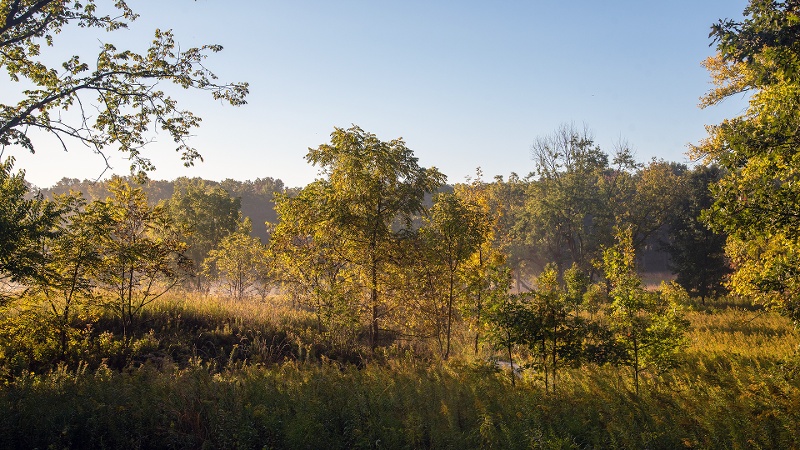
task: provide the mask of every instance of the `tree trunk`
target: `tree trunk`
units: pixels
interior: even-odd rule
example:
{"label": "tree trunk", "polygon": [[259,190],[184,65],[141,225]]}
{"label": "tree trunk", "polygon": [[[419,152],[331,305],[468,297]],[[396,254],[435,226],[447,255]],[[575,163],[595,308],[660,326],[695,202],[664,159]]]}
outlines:
{"label": "tree trunk", "polygon": [[370,342],[371,351],[372,349],[373,353],[377,346],[378,334],[379,331],[378,326],[378,300],[377,277],[377,263],[373,247],[371,258],[371,288],[370,299],[371,311]]}
{"label": "tree trunk", "polygon": [[478,285],[477,294],[476,310],[475,323],[476,329],[474,343],[474,355],[478,356],[479,348],[479,343],[481,319],[482,308],[483,274],[483,253],[481,248],[479,248],[479,264],[481,280]]}
{"label": "tree trunk", "polygon": [[635,393],[638,395],[639,393],[639,351],[638,340],[634,334],[633,342],[634,348],[634,360],[633,365]]}
{"label": "tree trunk", "polygon": [[516,375],[514,370],[514,366],[512,352],[512,345],[510,342],[510,336],[509,338],[509,343],[507,347],[508,353],[509,363],[511,371],[510,370],[511,382],[512,386],[515,386],[515,379]]}
{"label": "tree trunk", "polygon": [[449,284],[448,307],[447,316],[446,339],[446,350],[444,356],[444,360],[448,360],[449,356],[451,344],[451,332],[452,318],[454,290],[454,275],[451,269],[449,277]]}
{"label": "tree trunk", "polygon": [[558,343],[557,334],[557,326],[555,322],[552,330],[553,334],[552,362],[552,393],[555,394],[556,392],[556,386],[557,364],[557,341]]}

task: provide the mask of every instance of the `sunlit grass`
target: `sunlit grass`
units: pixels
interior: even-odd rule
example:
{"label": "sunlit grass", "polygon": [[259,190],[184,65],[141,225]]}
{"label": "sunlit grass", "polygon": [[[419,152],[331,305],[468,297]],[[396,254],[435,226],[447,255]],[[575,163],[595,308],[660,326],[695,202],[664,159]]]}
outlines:
{"label": "sunlit grass", "polygon": [[682,364],[667,373],[646,375],[640,394],[635,394],[627,370],[611,366],[566,368],[560,373],[556,394],[546,394],[540,377],[531,369],[512,384],[510,375],[485,361],[493,352],[484,343],[480,355],[473,355],[473,333],[463,323],[458,331],[457,356],[446,363],[390,349],[354,364],[340,357],[316,333],[314,315],[279,296],[244,300],[175,292],[151,305],[143,319],[142,349],[167,359],[156,365],[136,357],[126,370],[64,366],[50,373],[19,375],[0,391],[0,447],[213,448],[646,448],[797,448],[800,444],[800,380],[796,352],[800,339],[790,322],[776,314],[721,301],[687,308],[686,318],[691,322]]}
{"label": "sunlit grass", "polygon": [[293,305],[291,301],[280,295],[270,296],[264,299],[258,298],[235,299],[225,296],[201,294],[190,292],[175,292],[154,303],[147,313],[151,316],[156,317],[165,315],[187,317],[212,323],[224,323],[231,322],[236,325],[254,327],[273,326],[288,329],[303,328],[313,323],[314,319],[311,313]]}
{"label": "sunlit grass", "polygon": [[764,311],[753,311],[736,308],[723,308],[710,313],[694,311],[686,314],[692,325],[687,336],[690,344],[687,348],[687,355],[738,357],[777,361],[788,358],[794,355],[800,343],[800,337],[791,323],[785,318],[774,312]]}

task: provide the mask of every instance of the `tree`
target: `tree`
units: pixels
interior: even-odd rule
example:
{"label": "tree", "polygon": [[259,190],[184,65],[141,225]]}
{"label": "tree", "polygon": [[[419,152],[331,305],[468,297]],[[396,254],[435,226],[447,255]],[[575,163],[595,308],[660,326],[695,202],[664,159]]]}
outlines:
{"label": "tree", "polygon": [[[217,84],[215,75],[202,64],[208,53],[222,51],[221,45],[209,45],[181,50],[171,31],[155,30],[154,39],[146,52],[141,54],[128,50],[119,50],[111,43],[103,43],[97,56],[85,61],[75,54],[56,67],[45,64],[40,56],[43,47],[56,45],[58,34],[67,27],[91,28],[111,32],[127,27],[138,15],[122,0],[114,1],[108,15],[101,15],[102,6],[93,0],[2,0],[0,4],[0,66],[5,69],[10,82],[19,82],[27,88],[22,93],[24,98],[15,104],[0,104],[0,146],[18,145],[32,152],[36,148],[27,131],[34,128],[54,135],[67,151],[69,139],[83,143],[102,155],[107,147],[114,145],[131,161],[131,172],[141,174],[154,168],[150,160],[140,152],[151,139],[148,133],[151,126],[157,126],[174,140],[185,164],[190,165],[202,156],[185,141],[201,119],[188,111],[179,109],[177,102],[157,87],[159,83],[168,82],[185,89],[192,88],[211,92],[213,97],[235,105],[244,105],[248,89],[247,83]],[[76,113],[62,115],[62,110]]]}
{"label": "tree", "polygon": [[[433,231],[421,229],[416,232],[410,232],[396,242],[394,260],[404,262],[388,269],[384,289],[392,298],[391,306],[392,310],[391,323],[386,324],[398,335],[418,348],[429,348],[430,352],[444,359],[447,349],[448,321],[453,319],[453,309],[448,310],[448,268],[440,252],[441,248]],[[457,285],[459,294],[464,293],[464,286],[453,280],[454,296]]]}
{"label": "tree", "polygon": [[648,164],[640,168],[632,177],[633,184],[627,198],[617,198],[614,202],[620,205],[616,225],[621,226],[632,226],[632,232],[634,249],[638,250],[643,248],[651,242],[658,231],[663,229],[678,213],[678,203],[692,197],[687,188],[683,175],[686,166],[655,159]]}
{"label": "tree", "polygon": [[192,269],[191,261],[183,255],[186,247],[162,206],[151,207],[142,189],[132,187],[121,179],[115,178],[108,184],[112,195],[104,201],[95,201],[86,208],[96,224],[102,228],[100,246],[102,265],[98,276],[99,286],[108,293],[110,299],[107,305],[122,321],[124,337],[135,327],[138,316],[146,306],[155,301],[177,285]]}
{"label": "tree", "polygon": [[324,184],[319,180],[309,184],[294,196],[284,193],[277,194],[275,198],[275,208],[279,221],[266,224],[270,234],[268,250],[273,261],[275,276],[285,290],[303,305],[311,308],[316,315],[318,332],[325,333],[335,341],[348,345],[357,334],[359,304],[351,299],[360,295],[358,286],[348,262],[341,254],[341,244],[334,229],[329,227],[321,214],[325,209]]}
{"label": "tree", "polygon": [[535,366],[541,369],[545,385],[545,392],[556,392],[558,369],[569,363],[580,363],[582,354],[585,325],[580,307],[581,300],[588,284],[575,265],[565,272],[565,285],[559,284],[556,264],[548,264],[539,276],[534,290],[513,296],[508,300],[496,305],[492,317],[494,323],[499,329],[491,334],[497,342],[506,347],[510,344],[525,347],[536,359]]}
{"label": "tree", "polygon": [[250,295],[259,285],[268,283],[269,263],[266,248],[259,238],[249,236],[252,226],[248,218],[240,226],[238,230],[222,239],[217,247],[211,250],[203,265],[205,272],[213,278],[219,278],[223,279],[229,293],[234,298],[240,300]]}
{"label": "tree", "polygon": [[456,307],[463,303],[468,291],[466,275],[463,270],[469,258],[478,251],[485,238],[488,226],[484,214],[473,205],[468,204],[451,193],[441,193],[436,196],[436,200],[420,232],[421,238],[428,251],[428,258],[424,263],[442,266],[444,278],[436,281],[445,286],[444,317],[445,315],[444,343],[439,335],[440,349],[443,359],[448,359],[450,354],[452,329]]}
{"label": "tree", "polygon": [[336,128],[331,135],[331,142],[309,150],[306,160],[319,167],[323,179],[319,180],[318,192],[324,200],[315,204],[323,207],[317,212],[319,220],[333,232],[340,243],[339,252],[352,266],[366,292],[364,305],[369,317],[370,347],[375,348],[378,343],[381,319],[386,313],[386,306],[381,298],[382,280],[391,264],[396,238],[412,227],[413,218],[424,211],[425,195],[434,192],[446,179],[436,168],[422,168],[402,139],[382,142],[374,135],[354,126],[349,129]]}
{"label": "tree", "polygon": [[694,148],[694,153],[721,167],[725,174],[712,187],[714,203],[705,216],[716,232],[728,235],[728,251],[735,271],[729,285],[734,293],[746,295],[787,312],[797,311],[800,306],[800,279],[794,264],[800,257],[800,186],[797,182],[800,171],[797,156],[799,119],[797,108],[800,92],[800,4],[796,1],[760,1],[752,0],[744,11],[745,19],[740,22],[725,20],[713,25],[711,35],[717,45],[717,54],[705,62],[716,86],[704,97],[702,106],[710,106],[738,93],[747,92],[750,96],[749,106],[744,114],[708,128],[709,136]]}
{"label": "tree", "polygon": [[[514,205],[512,199],[514,189],[506,185],[499,176],[494,183],[487,183],[482,180],[482,172],[479,167],[476,171],[476,177],[464,184],[458,184],[453,187],[455,195],[472,206],[480,216],[480,221],[475,225],[482,233],[477,249],[466,262],[465,273],[469,296],[473,303],[464,305],[465,316],[471,320],[471,325],[475,332],[473,347],[474,354],[478,355],[481,338],[481,329],[485,321],[483,316],[486,304],[494,294],[497,286],[495,274],[500,267],[504,267],[508,260],[505,252],[513,252],[511,241],[507,233],[513,223],[509,218]],[[517,179],[513,175],[508,183],[514,183]],[[521,189],[516,193],[521,195]]]}
{"label": "tree", "polygon": [[800,260],[800,248],[796,239],[791,238],[784,234],[772,234],[767,236],[756,236],[747,240],[735,238],[729,238],[726,244],[726,253],[735,269],[730,278],[729,285],[734,293],[757,300],[760,304],[778,311],[796,323],[800,322]]}
{"label": "tree", "polygon": [[530,332],[534,327],[530,326],[532,318],[525,305],[528,294],[509,294],[511,279],[509,269],[497,270],[494,277],[498,283],[497,295],[493,296],[492,301],[487,303],[485,318],[487,325],[486,339],[497,349],[504,350],[511,368],[510,378],[513,386],[516,382],[515,365],[513,356],[515,346],[526,343],[530,340]]}
{"label": "tree", "polygon": [[623,142],[617,145],[613,155],[608,155],[596,145],[588,131],[564,125],[551,135],[538,138],[531,147],[536,169],[529,184],[525,206],[519,210],[517,230],[533,250],[533,259],[542,266],[551,262],[555,263],[560,274],[574,263],[593,279],[598,275],[596,271],[597,264],[602,258],[602,249],[613,244],[614,226],[633,227],[633,244],[635,249],[642,249],[653,243],[655,235],[664,228],[667,221],[674,213],[677,200],[682,197],[681,166],[656,159],[645,165],[635,163],[631,149]]}
{"label": "tree", "polygon": [[0,293],[0,300],[7,300],[8,292],[4,292],[7,284],[14,283],[26,283],[44,280],[40,269],[46,260],[40,244],[41,240],[56,237],[63,215],[66,211],[65,205],[46,200],[40,193],[33,193],[24,179],[24,172],[13,173],[13,158],[9,158],[0,165],[0,282],[2,289]]}
{"label": "tree", "polygon": [[530,183],[529,180],[521,180],[517,174],[512,172],[506,181],[502,176],[496,176],[493,182],[487,186],[491,209],[490,215],[494,224],[492,228],[494,236],[489,241],[496,255],[500,255],[502,261],[495,261],[500,265],[507,265],[512,271],[517,292],[521,292],[523,288],[522,281],[526,263],[530,263],[530,256],[533,252],[530,245],[525,238],[524,222],[521,218],[526,205],[526,192]]}
{"label": "tree", "polygon": [[77,312],[87,307],[97,296],[96,290],[98,277],[102,266],[102,253],[100,244],[105,237],[104,233],[108,231],[102,222],[97,220],[86,208],[86,203],[81,194],[66,194],[56,197],[55,201],[64,206],[66,212],[64,216],[66,223],[60,227],[59,232],[41,239],[39,245],[44,256],[44,260],[40,270],[41,275],[31,283],[45,299],[55,324],[58,335],[60,358],[64,360],[69,349],[70,333],[73,329],[72,324]]}
{"label": "tree", "polygon": [[540,251],[538,257],[542,262],[555,262],[560,273],[574,261],[588,269],[597,240],[591,237],[601,230],[592,225],[604,210],[599,202],[601,173],[608,168],[608,156],[595,145],[587,130],[580,131],[571,126],[563,125],[552,135],[537,138],[531,149],[536,169],[536,180],[531,183],[524,212],[524,222],[528,242]]}
{"label": "tree", "polygon": [[609,309],[611,330],[615,333],[615,340],[622,357],[620,363],[630,368],[633,376],[635,391],[639,393],[640,377],[643,372],[650,371],[660,372],[674,365],[677,353],[683,344],[683,335],[688,325],[681,315],[678,299],[685,297],[685,293],[677,286],[662,286],[661,293],[647,292],[634,268],[635,255],[633,245],[632,230],[629,228],[617,231],[617,244],[604,250],[603,259],[604,272],[611,288],[609,295],[612,301]]}
{"label": "tree", "polygon": [[703,304],[708,297],[721,295],[726,292],[724,285],[725,278],[730,272],[729,264],[725,254],[726,236],[711,230],[701,219],[701,213],[712,206],[713,201],[709,188],[710,184],[719,180],[723,172],[716,166],[699,166],[685,173],[683,177],[687,185],[687,194],[680,200],[674,213],[668,222],[667,240],[662,243],[663,247],[670,255],[671,269],[676,275],[676,282],[691,295],[700,298]]}
{"label": "tree", "polygon": [[[224,238],[237,230],[241,223],[240,199],[232,198],[230,194],[220,187],[211,185],[200,179],[187,179],[183,178],[176,180],[174,193],[167,203],[168,212],[175,225],[186,230],[185,242],[188,247],[187,255],[194,263],[195,267],[199,271],[211,250],[217,247]],[[202,289],[202,278],[199,272],[196,281],[196,289]]]}
{"label": "tree", "polygon": [[544,377],[546,392],[550,387],[555,394],[558,370],[562,364],[580,361],[582,352],[583,328],[580,306],[587,284],[575,264],[564,272],[565,285],[561,285],[558,280],[558,274],[554,265],[550,264],[546,266],[537,280],[537,290],[531,293],[531,300],[527,306],[536,320],[531,322],[536,325],[535,339],[528,343],[533,353],[539,356],[539,361]]}
{"label": "tree", "polygon": [[585,272],[592,273],[594,269],[593,261],[598,260],[603,246],[611,244],[614,224],[625,219],[635,191],[634,179],[629,171],[637,167],[628,148],[623,145],[617,151],[612,161],[595,143],[588,130],[578,130],[573,126],[563,125],[551,135],[537,138],[531,149],[536,168],[535,179],[530,182],[525,207],[520,211],[519,230],[536,253],[535,258],[542,266],[551,262],[555,263],[560,274],[575,262]]}

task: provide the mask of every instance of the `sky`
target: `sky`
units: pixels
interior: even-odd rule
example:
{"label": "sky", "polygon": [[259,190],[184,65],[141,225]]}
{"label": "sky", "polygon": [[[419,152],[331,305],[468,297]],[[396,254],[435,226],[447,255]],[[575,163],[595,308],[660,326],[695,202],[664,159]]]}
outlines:
{"label": "sky", "polygon": [[[138,0],[129,3],[141,16],[130,29],[99,36],[125,48],[144,51],[156,28],[172,29],[183,48],[211,43],[224,45],[224,52],[211,55],[205,64],[224,81],[249,81],[248,105],[238,108],[215,101],[203,92],[174,90],[174,99],[204,119],[190,142],[206,160],[191,168],[184,168],[166,133],[153,135],[156,141],[143,152],[158,166],[151,179],[173,179],[181,176],[226,179],[280,178],[288,186],[303,186],[318,176],[318,170],[303,159],[308,149],[328,142],[334,128],[356,125],[386,141],[402,137],[424,167],[436,166],[453,183],[462,182],[480,166],[486,179],[515,172],[523,177],[534,169],[530,153],[531,143],[566,123],[590,129],[598,146],[610,153],[619,142],[627,142],[641,162],[656,158],[688,163],[687,149],[706,135],[705,126],[745,112],[746,97],[735,97],[711,108],[699,109],[699,98],[710,89],[710,77],[700,63],[715,52],[708,35],[711,25],[724,18],[741,19],[746,0],[680,0],[657,2],[636,0],[512,1],[384,1],[160,0]],[[64,177],[86,179],[109,176],[102,159],[83,146],[71,146],[67,153],[52,139],[36,137],[37,151],[33,156],[19,149],[6,149],[5,156],[13,155],[31,183],[46,188]],[[61,60],[76,52],[92,53],[99,45],[98,35],[65,31],[50,52]],[[20,94],[21,86],[2,78],[0,96],[8,99]],[[114,173],[126,174],[129,166],[122,154],[110,153]]]}

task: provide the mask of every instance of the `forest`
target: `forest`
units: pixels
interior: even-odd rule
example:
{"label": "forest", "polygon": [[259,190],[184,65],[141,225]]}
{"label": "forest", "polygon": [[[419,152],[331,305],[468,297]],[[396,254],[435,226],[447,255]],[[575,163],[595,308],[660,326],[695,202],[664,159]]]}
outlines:
{"label": "forest", "polygon": [[[56,70],[38,59],[41,45],[52,45],[63,27],[86,27],[115,32],[137,18],[125,1],[115,2],[115,15],[101,15],[95,2],[0,0],[0,65],[12,79],[31,83],[17,103],[0,104],[0,158],[8,146],[35,151],[34,129],[56,136],[65,148],[78,141],[101,156],[120,151],[131,161],[130,175],[94,181],[65,178],[48,189],[32,185],[10,155],[0,162],[0,448],[520,448],[553,449],[800,448],[800,234],[800,142],[800,1],[750,1],[742,21],[722,20],[710,27],[716,54],[704,62],[714,86],[701,101],[706,108],[744,92],[750,101],[744,114],[707,127],[709,136],[691,148],[692,165],[662,160],[639,161],[625,144],[602,149],[588,128],[567,124],[532,140],[529,174],[487,177],[479,168],[464,182],[452,182],[435,167],[424,167],[402,138],[386,140],[356,125],[333,128],[328,141],[308,150],[305,161],[320,172],[315,182],[288,188],[279,178],[216,181],[185,177],[170,181],[151,179],[152,163],[142,152],[153,124],[172,138],[185,165],[202,159],[187,141],[200,119],[155,86],[162,82],[209,93],[237,107],[246,103],[247,83],[221,84],[202,62],[217,46],[180,49],[170,32],[159,31],[146,54],[104,46],[94,63],[71,57]],[[90,118],[83,105],[100,104]]]}

